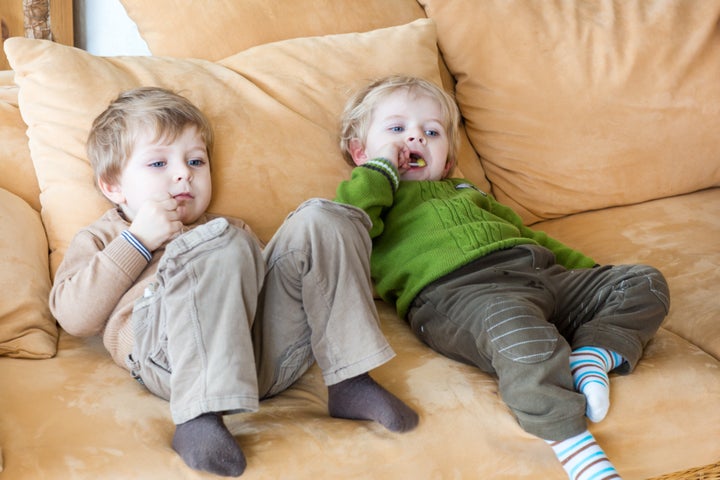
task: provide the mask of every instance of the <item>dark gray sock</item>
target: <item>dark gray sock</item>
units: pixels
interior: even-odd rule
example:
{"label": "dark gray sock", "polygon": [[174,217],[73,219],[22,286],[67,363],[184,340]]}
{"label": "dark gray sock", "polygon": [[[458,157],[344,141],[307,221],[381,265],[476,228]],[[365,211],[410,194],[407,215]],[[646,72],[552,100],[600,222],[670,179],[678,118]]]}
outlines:
{"label": "dark gray sock", "polygon": [[242,474],[246,466],[246,460],[242,451],[232,435],[224,424],[221,415],[214,413],[207,413],[181,424],[177,425],[171,446],[191,468],[209,472],[219,475],[236,477]]}
{"label": "dark gray sock", "polygon": [[369,375],[365,373],[328,387],[328,407],[331,417],[351,419],[376,421],[392,431],[397,432],[403,432],[411,430],[418,424],[419,419],[417,413],[396,397],[373,380]]}

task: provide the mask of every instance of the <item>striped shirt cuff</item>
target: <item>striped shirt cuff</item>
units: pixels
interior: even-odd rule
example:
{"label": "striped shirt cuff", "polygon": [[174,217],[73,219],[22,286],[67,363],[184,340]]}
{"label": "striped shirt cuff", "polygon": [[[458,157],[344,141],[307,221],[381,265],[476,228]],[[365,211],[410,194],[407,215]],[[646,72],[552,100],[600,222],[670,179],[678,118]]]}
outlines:
{"label": "striped shirt cuff", "polygon": [[147,261],[150,262],[152,258],[152,254],[138,239],[127,230],[121,231],[121,236],[133,246],[137,250],[138,250]]}
{"label": "striped shirt cuff", "polygon": [[386,177],[392,186],[393,192],[397,191],[399,184],[399,180],[396,168],[393,165],[390,161],[384,158],[376,158],[366,162],[360,166],[380,172]]}

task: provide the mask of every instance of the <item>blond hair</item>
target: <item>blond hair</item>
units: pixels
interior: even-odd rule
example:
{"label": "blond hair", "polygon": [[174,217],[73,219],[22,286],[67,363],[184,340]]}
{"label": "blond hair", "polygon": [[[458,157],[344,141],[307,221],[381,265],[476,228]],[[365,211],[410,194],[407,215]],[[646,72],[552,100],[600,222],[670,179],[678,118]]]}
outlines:
{"label": "blond hair", "polygon": [[357,138],[365,143],[374,110],[378,104],[388,96],[401,89],[406,89],[413,94],[426,95],[438,101],[445,122],[444,126],[448,136],[449,147],[447,160],[451,166],[455,164],[460,144],[460,113],[454,98],[444,90],[431,82],[417,77],[393,75],[375,80],[351,97],[346,105],[341,118],[340,147],[344,157],[351,166],[355,166],[349,148],[351,140]]}
{"label": "blond hair", "polygon": [[206,147],[209,159],[214,139],[211,124],[204,114],[186,98],[166,89],[155,87],[140,87],[123,92],[94,120],[87,141],[87,152],[94,174],[96,183],[100,180],[113,185],[118,182],[127,161],[131,157],[138,135],[149,130],[155,134],[153,141],[174,141],[189,126],[195,126]]}

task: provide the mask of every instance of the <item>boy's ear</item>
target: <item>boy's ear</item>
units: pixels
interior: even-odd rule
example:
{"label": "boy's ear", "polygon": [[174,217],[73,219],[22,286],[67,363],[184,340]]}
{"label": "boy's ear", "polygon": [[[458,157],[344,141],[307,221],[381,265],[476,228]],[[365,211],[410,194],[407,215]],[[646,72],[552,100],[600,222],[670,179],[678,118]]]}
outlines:
{"label": "boy's ear", "polygon": [[102,179],[98,179],[97,183],[100,189],[104,196],[114,204],[117,205],[124,203],[125,199],[124,195],[123,195],[121,186],[115,183],[111,183]]}
{"label": "boy's ear", "polygon": [[359,166],[367,162],[368,159],[365,150],[363,143],[359,138],[352,138],[348,144],[348,150],[355,164]]}
{"label": "boy's ear", "polygon": [[446,164],[443,171],[443,175],[442,178],[447,178],[450,173],[455,165],[456,161],[451,161],[449,158],[447,161],[446,159]]}

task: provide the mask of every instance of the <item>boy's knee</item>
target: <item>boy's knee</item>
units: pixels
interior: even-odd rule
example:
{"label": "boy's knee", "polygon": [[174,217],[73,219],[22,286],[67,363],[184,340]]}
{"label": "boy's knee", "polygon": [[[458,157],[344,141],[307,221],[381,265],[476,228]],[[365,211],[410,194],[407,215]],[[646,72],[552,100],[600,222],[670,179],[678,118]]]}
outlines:
{"label": "boy's knee", "polygon": [[645,265],[634,265],[631,269],[637,278],[640,278],[647,287],[648,290],[654,297],[664,308],[666,314],[669,310],[670,304],[670,298],[669,287],[666,279],[662,273],[657,269],[651,266]]}
{"label": "boy's knee", "polygon": [[510,361],[526,364],[533,364],[545,361],[552,356],[556,349],[559,335],[555,327],[545,320],[540,309],[531,304],[514,302],[499,298],[486,309],[484,319],[486,331],[495,351]]}
{"label": "boy's knee", "polygon": [[369,261],[371,246],[371,240],[367,229],[362,220],[368,216],[362,211],[346,210],[346,206],[323,199],[312,199],[305,202],[289,215],[264,249],[264,253],[268,268],[274,268],[283,258],[287,264],[294,264],[296,270],[303,271],[315,262],[311,259],[323,259],[327,262],[342,261],[356,262],[359,268],[365,268],[365,262]]}
{"label": "boy's knee", "polygon": [[313,225],[321,226],[325,232],[334,230],[339,232],[343,232],[349,229],[361,229],[365,231],[369,230],[371,226],[370,220],[366,213],[360,209],[355,207],[320,198],[314,198],[304,202],[292,213],[288,219],[289,222],[295,222],[310,227]]}
{"label": "boy's knee", "polygon": [[233,226],[230,234],[231,236],[228,243],[243,256],[247,256],[249,254],[253,256],[261,255],[261,248],[256,239],[252,234],[241,228]]}

